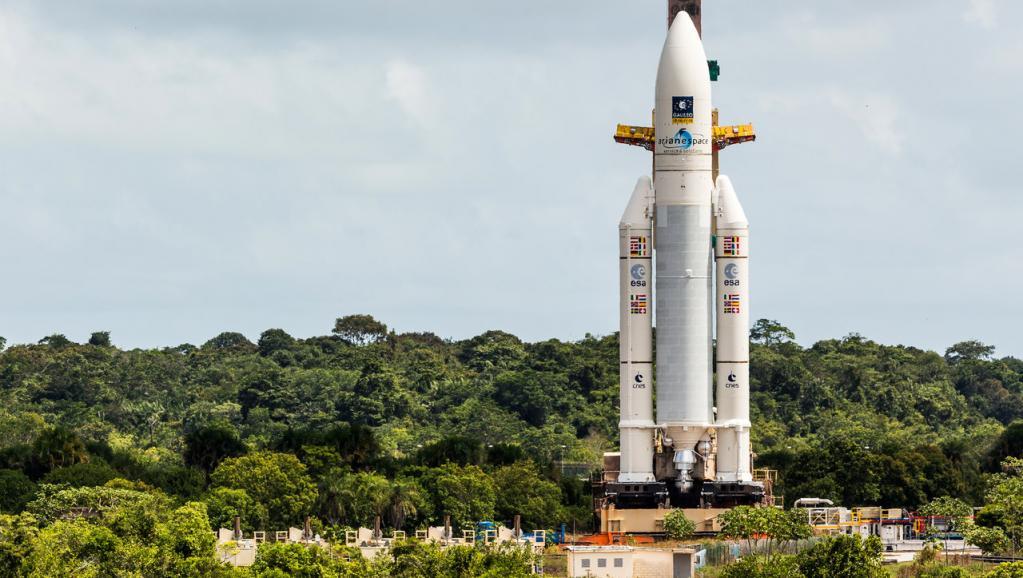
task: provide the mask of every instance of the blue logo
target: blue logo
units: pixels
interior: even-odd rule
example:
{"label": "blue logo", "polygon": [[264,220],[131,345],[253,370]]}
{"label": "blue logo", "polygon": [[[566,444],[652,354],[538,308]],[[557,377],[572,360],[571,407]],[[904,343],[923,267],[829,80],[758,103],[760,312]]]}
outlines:
{"label": "blue logo", "polygon": [[664,146],[667,151],[687,151],[697,144],[702,144],[708,141],[704,138],[695,138],[687,129],[683,128],[678,131],[675,135],[669,138],[663,138],[659,139],[658,143]]}
{"label": "blue logo", "polygon": [[694,115],[694,96],[672,96],[672,124],[689,124],[693,123]]}
{"label": "blue logo", "polygon": [[632,278],[637,281],[642,280],[646,273],[645,267],[640,264],[636,264],[631,267],[630,273]]}
{"label": "blue logo", "polygon": [[733,280],[737,278],[738,274],[738,266],[734,263],[730,263],[725,266],[724,270],[724,274],[728,279]]}
{"label": "blue logo", "polygon": [[687,150],[692,147],[693,143],[692,135],[685,129],[681,129],[675,136],[675,139],[679,142],[682,149]]}

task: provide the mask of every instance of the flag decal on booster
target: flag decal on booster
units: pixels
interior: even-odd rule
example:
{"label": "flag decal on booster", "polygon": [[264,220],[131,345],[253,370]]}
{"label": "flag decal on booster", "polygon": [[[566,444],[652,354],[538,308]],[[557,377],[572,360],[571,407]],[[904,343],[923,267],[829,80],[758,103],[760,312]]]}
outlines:
{"label": "flag decal on booster", "polygon": [[728,314],[739,314],[741,311],[741,298],[739,294],[723,294],[723,304],[724,306],[723,313]]}
{"label": "flag decal on booster", "polygon": [[632,314],[647,314],[647,295],[643,294],[634,294],[630,296],[630,308]]}
{"label": "flag decal on booster", "polygon": [[646,236],[631,236],[629,243],[630,257],[648,257],[648,242]]}
{"label": "flag decal on booster", "polygon": [[722,251],[725,256],[735,256],[739,255],[741,248],[741,238],[737,236],[727,236],[722,238],[723,244]]}

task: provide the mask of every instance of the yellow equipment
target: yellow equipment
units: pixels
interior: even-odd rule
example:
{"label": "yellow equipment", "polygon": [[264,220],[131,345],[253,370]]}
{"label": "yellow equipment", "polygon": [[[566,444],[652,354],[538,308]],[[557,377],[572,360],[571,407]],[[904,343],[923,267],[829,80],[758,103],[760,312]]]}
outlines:
{"label": "yellow equipment", "polygon": [[[721,126],[714,125],[713,130],[713,144],[714,150],[721,150],[730,145],[754,141],[756,140],[756,134],[752,124],[741,124],[743,125]],[[653,152],[656,138],[653,127],[644,127],[619,124],[615,132],[614,140],[619,143],[642,147],[649,151]]]}

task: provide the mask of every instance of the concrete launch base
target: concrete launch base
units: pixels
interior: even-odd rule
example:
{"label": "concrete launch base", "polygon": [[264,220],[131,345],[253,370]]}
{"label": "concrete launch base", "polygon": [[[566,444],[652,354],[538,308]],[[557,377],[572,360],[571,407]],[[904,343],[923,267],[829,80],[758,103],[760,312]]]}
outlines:
{"label": "concrete launch base", "polygon": [[[618,509],[612,503],[600,510],[600,533],[653,534],[664,533],[663,519],[666,514],[673,510],[666,508],[642,509]],[[688,508],[682,510],[688,519],[694,522],[697,533],[715,533],[720,531],[720,527],[717,521],[717,516],[728,510],[723,508]]]}

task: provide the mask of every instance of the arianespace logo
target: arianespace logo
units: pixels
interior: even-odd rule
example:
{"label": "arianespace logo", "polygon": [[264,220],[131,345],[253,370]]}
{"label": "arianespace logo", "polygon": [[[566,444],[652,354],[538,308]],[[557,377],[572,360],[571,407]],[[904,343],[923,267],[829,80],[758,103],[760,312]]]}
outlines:
{"label": "arianespace logo", "polygon": [[708,139],[699,134],[694,134],[683,128],[678,131],[673,137],[667,138],[658,138],[658,144],[664,148],[666,152],[684,152],[688,151],[697,145],[703,145],[709,143]]}

